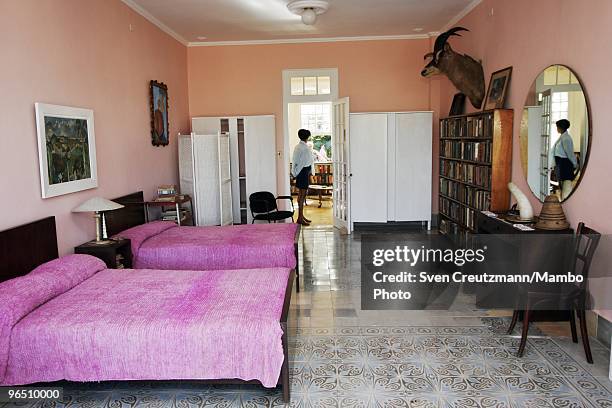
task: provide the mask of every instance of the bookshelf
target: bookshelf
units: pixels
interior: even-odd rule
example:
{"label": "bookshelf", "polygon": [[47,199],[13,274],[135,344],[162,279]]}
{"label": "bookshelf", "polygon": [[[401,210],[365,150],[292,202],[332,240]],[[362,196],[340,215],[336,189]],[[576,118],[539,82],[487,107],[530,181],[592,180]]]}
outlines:
{"label": "bookshelf", "polygon": [[453,237],[456,242],[465,242],[470,234],[476,232],[476,219],[478,212],[485,210],[494,211],[506,211],[510,203],[510,195],[507,185],[511,177],[513,109],[497,109],[487,111],[444,118],[440,120],[439,205],[440,220],[439,225],[440,232]]}
{"label": "bookshelf", "polygon": [[[333,186],[333,162],[314,162],[314,170],[315,174],[311,176],[310,180],[310,184],[313,184],[325,186]],[[297,189],[295,186],[295,179],[291,177],[291,188],[292,194],[297,194]],[[328,195],[331,193],[325,192],[323,194]],[[291,169],[291,163],[290,166]]]}

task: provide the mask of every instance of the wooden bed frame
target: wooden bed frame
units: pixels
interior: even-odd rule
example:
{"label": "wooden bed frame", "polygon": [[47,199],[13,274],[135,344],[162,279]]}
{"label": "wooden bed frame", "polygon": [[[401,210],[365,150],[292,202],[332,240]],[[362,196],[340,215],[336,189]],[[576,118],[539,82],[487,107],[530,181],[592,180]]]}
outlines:
{"label": "wooden bed frame", "polygon": [[[144,224],[147,218],[143,191],[140,191],[113,199],[113,201],[125,206],[123,208],[105,213],[108,236],[113,236],[129,228]],[[299,277],[299,240],[301,232],[301,227],[299,223],[294,239],[294,251],[296,262],[295,272],[296,278],[296,291],[300,292]]]}
{"label": "wooden bed frame", "polygon": [[[28,274],[39,265],[57,258],[58,252],[55,217],[50,217],[0,232],[0,260],[2,267],[0,271],[0,283],[4,281]],[[288,404],[290,400],[289,353],[288,348],[288,331],[287,322],[295,273],[293,269],[288,279],[281,316],[279,322],[283,332],[282,341],[284,357],[277,385],[282,387],[283,401]],[[206,384],[261,384],[256,380],[246,381],[238,379],[220,379],[216,380],[193,380],[199,383]]]}

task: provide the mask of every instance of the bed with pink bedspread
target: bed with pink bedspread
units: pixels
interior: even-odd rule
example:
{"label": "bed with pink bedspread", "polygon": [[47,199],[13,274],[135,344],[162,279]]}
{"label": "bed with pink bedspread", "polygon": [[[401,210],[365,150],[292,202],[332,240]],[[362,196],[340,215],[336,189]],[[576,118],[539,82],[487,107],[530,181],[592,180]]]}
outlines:
{"label": "bed with pink bedspread", "polygon": [[296,240],[299,232],[298,224],[290,223],[195,227],[187,226],[177,226],[174,222],[162,221],[154,221],[124,230],[116,235],[131,240],[133,262],[134,268],[145,268],[183,270],[215,270],[281,267],[293,269],[297,267],[296,248]]}
{"label": "bed with pink bedspread", "polygon": [[45,263],[26,275],[0,283],[0,385],[12,385],[61,380],[84,381],[118,380],[223,379],[257,380],[267,387],[275,387],[281,379],[288,399],[288,378],[286,334],[286,317],[289,301],[292,271],[287,268],[277,268],[211,271],[125,270],[108,270],[102,261],[87,255],[71,255]]}

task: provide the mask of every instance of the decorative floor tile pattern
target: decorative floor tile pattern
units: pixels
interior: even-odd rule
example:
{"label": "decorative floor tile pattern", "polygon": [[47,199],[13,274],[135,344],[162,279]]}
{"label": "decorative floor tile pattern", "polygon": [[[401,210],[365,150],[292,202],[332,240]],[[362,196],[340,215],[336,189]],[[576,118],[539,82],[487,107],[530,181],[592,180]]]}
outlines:
{"label": "decorative floor tile pattern", "polygon": [[[612,394],[605,383],[591,375],[580,362],[561,349],[553,338],[539,337],[530,339],[524,358],[515,357],[518,338],[496,333],[490,321],[485,321],[482,327],[382,327],[302,328],[290,342],[291,364],[292,407],[572,407],[612,407]],[[283,406],[280,390],[269,390],[256,386],[209,386],[191,382],[109,382],[89,385],[65,384],[65,402],[56,404],[6,405],[11,406],[62,407],[266,407]]]}
{"label": "decorative floor tile pattern", "polygon": [[[568,352],[567,340],[547,337],[532,326],[525,355],[519,359],[515,355],[518,344],[517,330],[512,336],[505,333],[509,318],[489,317],[470,306],[468,298],[453,311],[405,312],[393,314],[394,324],[387,324],[392,314],[366,315],[359,309],[359,273],[360,251],[359,235],[343,236],[328,228],[304,228],[301,270],[304,290],[292,298],[290,317],[291,407],[462,408],[488,407],[511,408],[608,408],[612,407],[611,382],[602,375],[608,364],[606,350],[596,342],[592,343],[594,354],[604,357],[596,361],[596,367],[587,364],[578,347]],[[280,390],[251,385],[239,386],[210,386],[192,382],[106,382],[89,384],[64,383],[65,400],[61,403],[0,404],[0,408],[19,406],[28,407],[106,407],[111,408],[160,407],[184,408],[197,407],[284,407]]]}

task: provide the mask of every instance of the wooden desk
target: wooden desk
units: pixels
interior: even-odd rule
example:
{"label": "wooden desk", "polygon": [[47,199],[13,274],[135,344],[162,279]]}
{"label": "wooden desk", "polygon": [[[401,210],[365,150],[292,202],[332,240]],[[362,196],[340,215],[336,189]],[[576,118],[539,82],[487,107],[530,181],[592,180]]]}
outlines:
{"label": "wooden desk", "polygon": [[165,198],[160,198],[150,201],[145,201],[144,203],[145,207],[146,221],[149,222],[149,207],[169,207],[174,206],[177,214],[176,222],[180,227],[182,223],[188,219],[188,217],[182,218],[181,215],[181,205],[189,203],[190,209],[190,214],[192,225],[195,225],[195,220],[193,212],[193,203],[189,195],[178,195],[174,196]]}
{"label": "wooden desk", "polygon": [[[510,222],[503,219],[503,214],[497,214],[499,217],[491,217],[479,212],[477,215],[477,234],[497,234],[502,242],[507,244],[509,252],[515,254],[516,258],[522,260],[518,262],[523,265],[523,261],[529,262],[529,256],[543,256],[541,248],[524,248],[517,246],[516,242],[512,241],[508,235],[525,234],[532,234],[536,235],[547,234],[574,234],[574,230],[570,228],[562,230],[548,230],[536,229],[534,224],[526,224],[535,229],[533,231],[525,231],[518,229]],[[536,310],[530,321],[563,321],[568,319],[569,313],[565,311],[551,310]],[[492,301],[480,295],[477,289],[476,298],[476,302],[477,306],[486,308],[488,303]],[[550,251],[550,253],[559,253],[554,251]]]}

